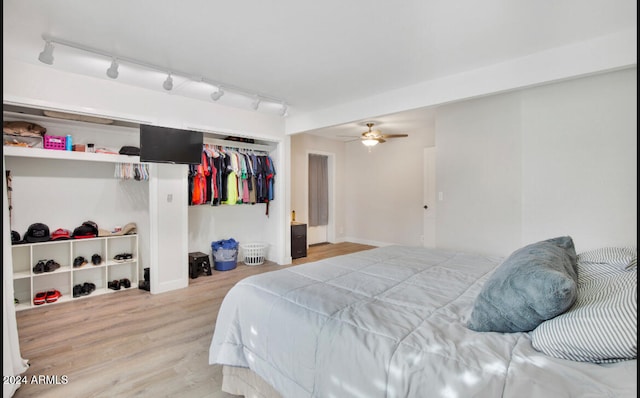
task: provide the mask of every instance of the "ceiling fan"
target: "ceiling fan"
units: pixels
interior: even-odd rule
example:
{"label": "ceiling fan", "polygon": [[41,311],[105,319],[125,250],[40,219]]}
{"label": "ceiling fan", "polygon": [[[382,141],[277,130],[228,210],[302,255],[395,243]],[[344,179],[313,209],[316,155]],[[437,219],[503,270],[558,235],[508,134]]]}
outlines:
{"label": "ceiling fan", "polygon": [[407,134],[383,134],[378,130],[372,130],[374,123],[370,122],[367,122],[366,125],[368,127],[368,131],[363,132],[361,135],[361,140],[364,145],[370,147],[377,145],[379,143],[384,143],[388,139],[392,138],[396,138],[407,137]]}

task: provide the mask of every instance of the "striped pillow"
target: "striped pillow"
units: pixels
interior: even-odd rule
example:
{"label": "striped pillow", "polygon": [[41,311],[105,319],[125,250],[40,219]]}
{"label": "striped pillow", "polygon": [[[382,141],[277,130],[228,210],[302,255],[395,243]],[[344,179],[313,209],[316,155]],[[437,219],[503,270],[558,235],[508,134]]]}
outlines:
{"label": "striped pillow", "polygon": [[608,363],[637,358],[637,267],[625,271],[620,269],[619,265],[593,262],[587,262],[578,260],[578,297],[573,306],[566,312],[539,325],[532,333],[532,343],[535,349],[554,357],[583,362]]}
{"label": "striped pillow", "polygon": [[578,260],[583,262],[602,263],[614,265],[618,266],[621,269],[629,269],[637,266],[637,247],[606,247],[578,254]]}

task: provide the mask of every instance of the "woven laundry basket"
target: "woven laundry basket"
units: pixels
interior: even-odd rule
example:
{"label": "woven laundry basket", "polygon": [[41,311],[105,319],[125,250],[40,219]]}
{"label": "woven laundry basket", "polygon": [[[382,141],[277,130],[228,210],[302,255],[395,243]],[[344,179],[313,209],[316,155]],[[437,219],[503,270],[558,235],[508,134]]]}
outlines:
{"label": "woven laundry basket", "polygon": [[244,258],[244,263],[249,266],[262,265],[265,261],[268,244],[259,242],[253,243],[241,244],[242,254]]}

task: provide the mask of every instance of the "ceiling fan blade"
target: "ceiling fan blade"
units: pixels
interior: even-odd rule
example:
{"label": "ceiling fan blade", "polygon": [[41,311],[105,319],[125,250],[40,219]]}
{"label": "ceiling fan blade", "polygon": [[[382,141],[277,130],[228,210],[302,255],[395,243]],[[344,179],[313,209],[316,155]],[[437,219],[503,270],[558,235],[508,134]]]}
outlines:
{"label": "ceiling fan blade", "polygon": [[377,143],[382,143],[386,142],[386,140],[380,137],[374,139],[377,141],[379,142]]}
{"label": "ceiling fan blade", "polygon": [[381,136],[383,138],[393,138],[408,137],[408,134],[386,134]]}

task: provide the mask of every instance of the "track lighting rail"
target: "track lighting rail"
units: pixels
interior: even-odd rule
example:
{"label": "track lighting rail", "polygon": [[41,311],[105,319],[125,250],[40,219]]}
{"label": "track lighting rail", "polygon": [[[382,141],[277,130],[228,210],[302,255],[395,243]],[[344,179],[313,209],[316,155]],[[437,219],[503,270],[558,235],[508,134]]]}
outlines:
{"label": "track lighting rail", "polygon": [[167,77],[162,84],[163,88],[168,91],[173,90],[173,80],[172,76],[181,76],[187,79],[197,82],[203,82],[216,88],[211,94],[211,99],[215,101],[219,100],[226,92],[231,92],[245,96],[253,99],[251,106],[256,111],[262,102],[269,102],[282,105],[281,117],[287,116],[288,110],[287,102],[283,99],[262,93],[258,93],[238,86],[219,81],[202,76],[198,76],[191,73],[161,66],[129,57],[119,55],[81,44],[48,35],[43,35],[42,38],[45,42],[44,50],[40,54],[38,59],[45,64],[52,65],[54,61],[53,53],[55,44],[73,48],[98,55],[113,60],[107,70],[107,76],[113,79],[117,79],[118,75],[118,65],[122,62],[139,66],[144,68],[161,72],[167,73]]}

